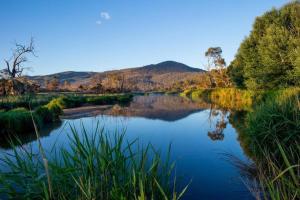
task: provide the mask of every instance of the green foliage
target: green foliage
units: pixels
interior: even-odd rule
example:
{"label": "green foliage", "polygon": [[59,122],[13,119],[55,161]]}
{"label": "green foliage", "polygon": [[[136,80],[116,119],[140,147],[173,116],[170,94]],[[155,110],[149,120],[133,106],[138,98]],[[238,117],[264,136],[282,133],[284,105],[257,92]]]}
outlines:
{"label": "green foliage", "polygon": [[35,114],[37,116],[45,123],[55,122],[60,120],[59,117],[63,112],[63,110],[62,112],[63,106],[61,102],[61,98],[56,98],[58,99],[54,99],[47,104],[48,105],[40,106],[40,107],[36,109]]}
{"label": "green foliage", "polygon": [[[21,134],[25,132],[29,132],[33,130],[34,130],[31,113],[27,109],[23,108],[17,108],[6,112],[4,111],[0,112],[0,126],[1,128],[0,133],[5,135],[13,133]],[[33,114],[33,116],[38,125],[40,125],[40,121],[38,117],[37,116]]]}
{"label": "green foliage", "polygon": [[273,142],[276,138],[283,146],[291,146],[300,141],[300,103],[299,101],[300,97],[300,93],[299,89],[288,89],[277,92],[277,94],[270,96],[266,101],[255,107],[253,112],[249,113],[246,119],[246,133],[249,138],[250,143],[250,147],[252,151],[256,151],[257,147],[257,142],[264,147],[268,147],[270,152],[274,152],[278,151],[277,145]]}
{"label": "green foliage", "polygon": [[29,109],[29,108],[33,109],[39,106],[44,105],[50,102],[52,99],[57,98],[57,95],[46,94],[43,94],[39,95],[30,95],[12,96],[0,97],[0,109],[9,110],[20,107],[23,107]]}
{"label": "green foliage", "polygon": [[[14,147],[12,153],[7,155],[0,162],[9,170],[0,172],[0,181],[2,197],[6,197],[10,199],[103,199],[107,200],[132,199],[153,199],[176,200],[181,198],[187,187],[180,192],[177,191],[174,175],[174,163],[170,161],[170,147],[166,157],[164,157],[156,150],[150,144],[145,147],[141,147],[137,140],[131,141],[125,141],[124,134],[112,134],[108,133],[102,128],[97,128],[88,133],[83,126],[80,134],[73,126],[72,133],[69,138],[70,149],[67,149],[63,147],[54,153],[49,155],[50,159],[47,159],[46,155],[42,153],[38,155],[32,153],[31,149],[23,149],[20,151]],[[44,152],[41,146],[41,152]]]}
{"label": "green foliage", "polygon": [[[26,97],[28,96],[12,97],[7,97],[7,104],[12,106],[8,108],[14,107],[17,105],[21,105],[26,104],[23,100],[29,98],[30,101],[35,102],[35,106],[39,105],[32,113],[33,116],[39,128],[46,124],[60,121],[59,116],[63,114],[63,109],[68,108],[72,108],[81,106],[85,104],[105,105],[108,104],[117,104],[115,103],[124,104],[129,103],[132,99],[134,95],[128,94],[118,95],[94,96],[87,96],[81,95],[77,96],[73,95],[67,95],[54,98],[56,96],[49,95]],[[4,110],[0,110],[0,126],[1,128],[0,133],[13,133],[15,134],[26,133],[34,131],[34,127],[31,120],[31,112],[26,108],[18,108],[11,110],[6,111]],[[47,97],[43,102],[42,97]],[[28,102],[27,103],[27,107],[31,108]],[[46,103],[44,105],[41,103]]]}
{"label": "green foliage", "polygon": [[133,96],[129,94],[127,95],[116,95],[98,96],[88,97],[86,101],[88,103],[98,105],[114,104],[117,103],[123,104],[127,103],[131,101]]}
{"label": "green foliage", "polygon": [[242,43],[234,60],[228,68],[228,72],[233,82],[239,87],[246,87],[250,89],[262,89],[279,88],[291,86],[296,86],[300,84],[300,72],[299,68],[300,60],[300,5],[299,1],[294,1],[296,2],[290,3],[278,10],[274,9],[257,18],[253,26],[253,29],[250,34]]}
{"label": "green foliage", "polygon": [[274,141],[275,145],[277,145],[278,152],[277,155],[265,148],[262,148],[264,157],[263,159],[260,159],[257,165],[258,177],[259,182],[262,189],[263,198],[267,200],[271,199],[274,200],[281,200],[300,199],[300,147],[299,143],[294,144],[291,148],[288,144],[282,144],[278,141]]}
{"label": "green foliage", "polygon": [[88,99],[84,96],[82,95],[78,96],[70,95],[69,96],[65,96],[61,97],[58,99],[59,103],[60,104],[62,108],[70,108],[79,107],[86,103],[86,99]]}

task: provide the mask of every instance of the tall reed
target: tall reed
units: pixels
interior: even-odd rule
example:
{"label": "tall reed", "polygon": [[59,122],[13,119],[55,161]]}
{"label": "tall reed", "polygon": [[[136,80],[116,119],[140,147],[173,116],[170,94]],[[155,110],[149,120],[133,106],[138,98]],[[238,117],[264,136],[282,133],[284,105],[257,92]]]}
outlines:
{"label": "tall reed", "polygon": [[[165,158],[150,144],[143,146],[139,144],[138,140],[130,141],[125,141],[125,132],[112,134],[106,131],[98,125],[92,132],[88,132],[82,125],[81,132],[79,132],[72,126],[68,142],[69,148],[64,147],[47,154],[48,158],[46,158],[46,153],[38,154],[33,153],[32,149],[13,147],[12,154],[6,154],[0,162],[7,171],[1,171],[0,178],[1,193],[3,197],[22,199],[112,199],[133,199],[137,200],[148,199],[180,199],[183,195],[187,188],[186,186],[181,192],[177,192],[176,179],[174,176],[174,162],[170,162],[170,148]],[[45,158],[47,161],[47,168],[45,165]]]}

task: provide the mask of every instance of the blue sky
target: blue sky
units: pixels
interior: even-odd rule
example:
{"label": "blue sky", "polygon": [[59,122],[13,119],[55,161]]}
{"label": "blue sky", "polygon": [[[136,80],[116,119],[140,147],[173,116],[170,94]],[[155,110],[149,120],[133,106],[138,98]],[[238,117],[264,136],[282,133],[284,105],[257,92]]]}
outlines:
{"label": "blue sky", "polygon": [[4,67],[3,59],[10,57],[14,41],[26,43],[33,35],[38,57],[31,59],[27,66],[31,66],[33,71],[26,72],[31,75],[46,74],[64,71],[101,71],[131,67],[135,67],[167,60],[174,60],[195,67],[202,68],[205,62],[204,51],[211,46],[222,46],[224,56],[228,64],[232,60],[241,41],[248,35],[255,18],[273,7],[279,7],[288,2],[287,0],[167,0],[0,0],[0,68]]}

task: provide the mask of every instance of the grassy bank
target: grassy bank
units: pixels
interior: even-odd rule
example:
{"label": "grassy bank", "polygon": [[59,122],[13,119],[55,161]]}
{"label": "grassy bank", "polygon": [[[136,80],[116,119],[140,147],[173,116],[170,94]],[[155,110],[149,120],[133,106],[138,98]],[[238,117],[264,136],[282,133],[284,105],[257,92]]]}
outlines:
{"label": "grassy bank", "polygon": [[267,98],[258,105],[255,106],[253,112],[249,112],[246,117],[243,133],[245,139],[248,147],[253,155],[258,171],[258,177],[265,199],[300,199],[300,89],[286,89],[271,93]]}
{"label": "grassy bank", "polygon": [[245,90],[233,88],[217,88],[215,89],[206,89],[190,90],[184,91],[181,95],[181,96],[185,96],[190,98],[195,101],[199,99],[207,101],[209,103],[215,104],[219,106],[220,107],[227,109],[242,110],[249,110],[251,107],[256,96],[252,91]]}
{"label": "grassy bank", "polygon": [[30,95],[12,96],[0,97],[0,109],[7,110],[11,110],[16,108],[20,108],[20,107],[29,109],[31,106],[31,109],[33,109],[39,106],[44,105],[48,103],[53,99],[58,97],[60,95],[56,94],[45,94],[41,95],[37,94],[38,95]]}
{"label": "grassy bank", "polygon": [[7,154],[0,163],[10,170],[0,172],[0,191],[3,198],[20,199],[102,199],[106,200],[133,199],[162,199],[166,200],[170,199],[175,200],[180,199],[186,188],[178,192],[174,175],[174,163],[170,161],[170,149],[166,156],[162,155],[150,145],[143,148],[137,140],[125,142],[124,133],[118,134],[111,134],[107,132],[102,128],[96,128],[96,130],[87,131],[83,128],[79,134],[72,126],[72,133],[67,142],[70,146],[69,150],[62,148],[52,154],[47,154],[41,145],[39,155],[33,154],[30,149],[18,149],[14,148],[12,154]]}
{"label": "grassy bank", "polygon": [[250,155],[255,163],[256,169],[255,178],[260,187],[260,193],[255,196],[259,199],[300,199],[300,88],[294,88],[271,90],[252,91],[229,88],[224,89],[218,88],[219,89],[202,90],[186,91],[181,94],[195,100],[199,98],[208,102],[215,104],[219,107],[232,110],[230,118],[231,122],[238,130],[241,143],[248,155]]}
{"label": "grassy bank", "polygon": [[205,89],[187,90],[179,94],[182,96],[188,97],[195,101],[199,99],[216,105],[222,108],[227,109],[239,111],[252,111],[254,107],[260,105],[270,99],[276,98],[276,96],[283,95],[283,93],[293,92],[293,90],[300,90],[297,88],[284,89],[270,90],[255,90],[257,91],[243,89],[233,88],[216,88],[212,89]]}
{"label": "grassy bank", "polygon": [[[68,108],[72,108],[81,106],[86,105],[99,105],[120,104],[122,105],[130,102],[133,96],[129,94],[122,95],[107,95],[103,96],[87,95],[69,95],[59,96],[55,98],[54,96],[48,97],[47,95],[47,100],[43,101],[39,101],[39,103],[44,102],[47,103],[34,107],[28,102],[26,107],[18,108],[11,109],[7,110],[4,109],[0,111],[0,125],[1,129],[0,132],[1,135],[18,134],[22,134],[33,131],[34,127],[32,121],[32,117],[36,122],[37,126],[40,128],[46,124],[56,122],[60,120],[59,117],[63,113],[63,109]],[[11,108],[20,104],[19,98],[11,99],[11,104],[4,104],[12,106],[8,108]],[[33,102],[37,102],[37,100],[32,99]],[[41,97],[37,97],[37,99],[41,99]],[[29,110],[30,107],[33,110]]]}

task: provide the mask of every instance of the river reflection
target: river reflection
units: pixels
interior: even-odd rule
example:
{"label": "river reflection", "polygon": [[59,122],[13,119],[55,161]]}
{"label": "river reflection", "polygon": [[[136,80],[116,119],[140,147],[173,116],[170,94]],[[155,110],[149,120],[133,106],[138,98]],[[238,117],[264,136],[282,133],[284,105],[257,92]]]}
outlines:
{"label": "river reflection", "polygon": [[[193,180],[184,198],[185,199],[252,199],[252,197],[241,180],[237,169],[221,157],[224,152],[232,154],[242,160],[247,161],[248,159],[240,145],[238,139],[238,134],[228,119],[231,112],[218,109],[204,102],[195,102],[188,99],[177,96],[169,96],[152,95],[148,96],[136,96],[128,107],[124,107],[116,106],[94,107],[69,111],[64,117],[60,125],[51,130],[41,130],[42,135],[41,142],[45,149],[49,152],[55,143],[56,148],[68,148],[68,137],[71,137],[70,124],[79,130],[83,125],[88,132],[94,130],[98,123],[110,132],[126,129],[126,139],[131,140],[138,138],[142,145],[150,142],[158,149],[165,153],[172,142],[172,158],[177,161],[176,170],[179,183],[186,184]],[[37,143],[33,134],[26,137],[22,141],[25,147],[32,146],[34,151],[38,151]],[[7,145],[1,141],[2,152],[10,153]]]}

